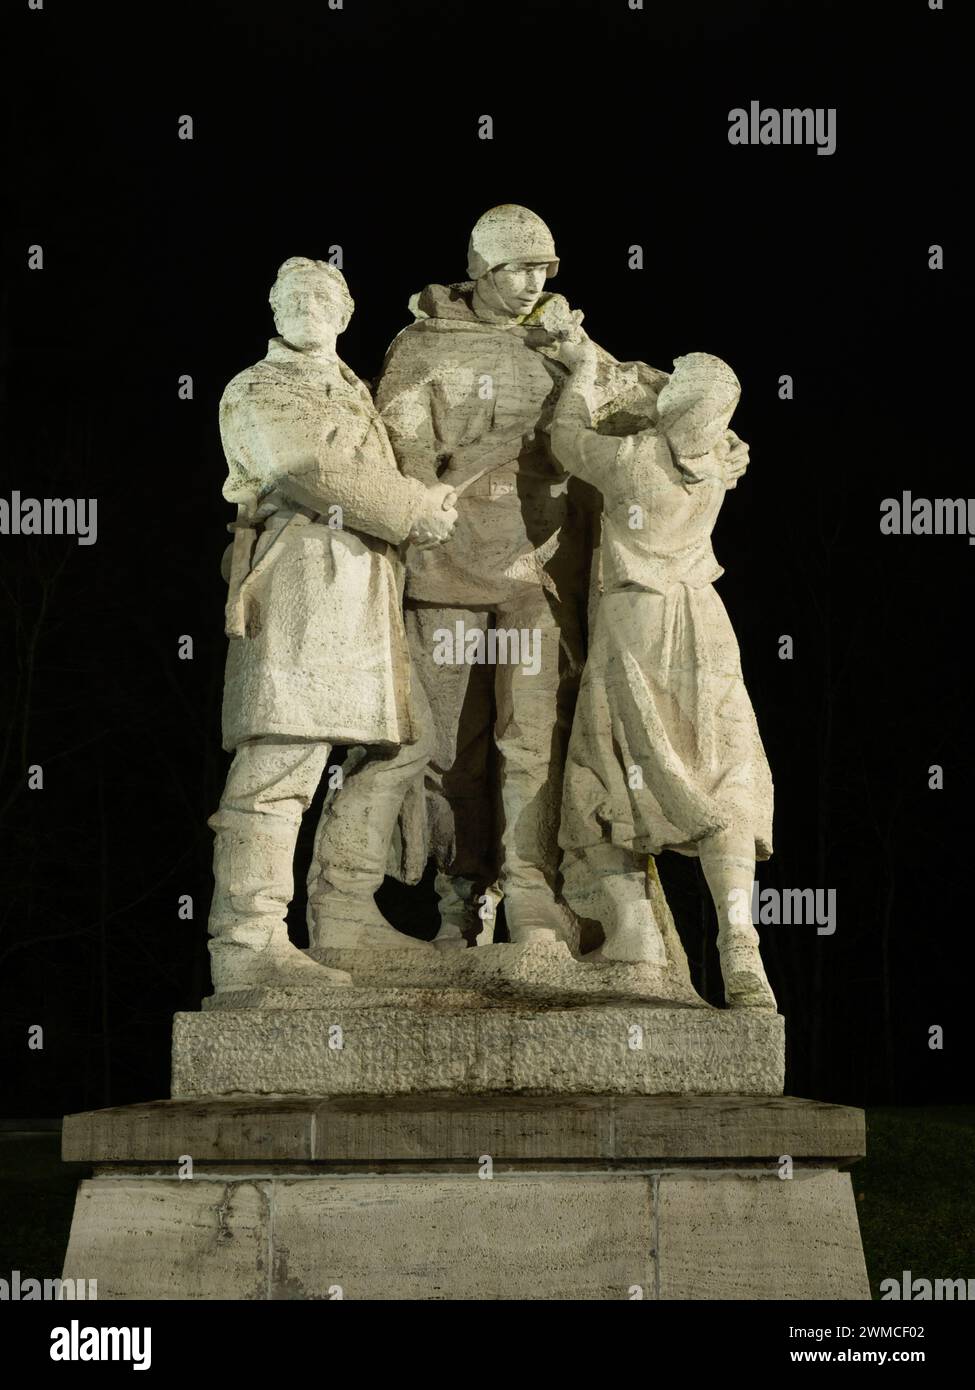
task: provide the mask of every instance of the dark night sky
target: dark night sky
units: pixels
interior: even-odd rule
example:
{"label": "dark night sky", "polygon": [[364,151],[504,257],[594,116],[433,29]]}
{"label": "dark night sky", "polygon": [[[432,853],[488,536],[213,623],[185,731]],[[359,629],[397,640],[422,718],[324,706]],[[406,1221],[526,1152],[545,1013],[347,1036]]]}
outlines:
{"label": "dark night sky", "polygon": [[[962,90],[950,69],[961,6],[940,14],[915,4],[653,2],[455,4],[198,3],[69,5],[50,0],[41,13],[8,5],[15,74],[5,93],[13,213],[3,228],[3,495],[98,497],[99,542],[0,536],[3,733],[0,983],[4,1020],[0,1111],[43,1116],[167,1094],[169,1019],[208,992],[204,925],[209,898],[209,831],[227,762],[219,747],[223,588],[217,567],[227,536],[216,406],[227,379],[262,355],[272,327],[265,297],[278,262],[340,244],[357,312],[339,350],[360,376],[374,377],[413,292],[431,280],[462,280],[470,224],[495,202],[524,202],[550,222],[563,265],[553,286],[585,311],[589,333],[615,355],[668,368],[675,354],[701,348],[728,358],[744,383],[736,429],[753,447],[750,473],[726,503],[715,541],[749,686],[776,781],[776,857],[759,871],[762,884],[836,889],[838,931],[826,938],[810,927],[768,927],[763,950],[788,1025],[790,1093],[856,1102],[966,1099],[972,927],[969,842],[973,743],[968,665],[974,551],[962,537],[880,535],[879,504],[887,496],[966,497],[974,491],[961,407],[972,391],[951,348],[962,298]],[[726,113],[755,99],[767,106],[836,107],[838,152],[729,146]],[[681,861],[663,870],[697,976],[713,994],[717,960],[702,943],[695,864]],[[26,791],[26,765],[44,766],[44,791]],[[44,245],[44,271],[25,268],[30,243]],[[928,270],[930,244],[945,245],[946,270]],[[795,401],[777,399],[780,374],[795,377]],[[27,1050],[27,1029],[44,1025],[44,1051]],[[645,269],[627,269],[630,244],[644,245]],[[196,920],[179,921],[176,900],[190,893]],[[494,116],[494,141],[475,138],[483,113]],[[194,376],[194,400],[177,399],[180,374]],[[194,661],[177,660],[180,635],[194,637]],[[927,789],[931,764],[944,765],[944,790]],[[182,114],[194,117],[193,142],[176,138]],[[795,659],[778,660],[780,635],[794,637]],[[944,1051],[928,1048],[930,1026],[945,1028]]]}

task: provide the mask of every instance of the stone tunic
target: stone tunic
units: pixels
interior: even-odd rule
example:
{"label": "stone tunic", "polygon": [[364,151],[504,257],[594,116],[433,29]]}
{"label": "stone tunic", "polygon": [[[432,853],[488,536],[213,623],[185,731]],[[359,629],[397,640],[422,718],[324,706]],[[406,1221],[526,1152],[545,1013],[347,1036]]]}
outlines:
{"label": "stone tunic", "polygon": [[417,296],[414,311],[419,317],[392,342],[375,395],[402,471],[427,483],[450,482],[461,486],[490,461],[491,471],[476,479],[458,497],[458,522],[451,538],[441,546],[410,554],[406,593],[418,602],[478,608],[516,603],[544,588],[551,592],[586,584],[589,497],[578,497],[551,454],[546,433],[553,405],[567,376],[566,368],[531,345],[532,325],[480,320],[471,306],[471,285],[432,286]]}
{"label": "stone tunic", "polygon": [[571,388],[563,394],[552,423],[552,449],[565,468],[594,485],[603,495],[601,560],[603,585],[571,735],[565,776],[560,843],[564,849],[581,849],[607,840],[655,855],[667,848],[694,855],[700,839],[723,828],[751,829],[758,858],[768,858],[772,848],[772,779],[741,672],[739,649],[728,616],[711,582],[723,572],[712,551],[711,534],[725,494],[725,483],[702,468],[694,481],[674,459],[666,439],[652,427],[623,438],[595,433],[583,398]]}
{"label": "stone tunic", "polygon": [[231,380],[219,405],[221,434],[230,473],[223,494],[259,525],[259,535],[243,585],[244,635],[230,638],[224,691],[223,736],[226,750],[257,737],[303,738],[342,744],[402,743],[415,737],[409,694],[409,661],[401,610],[401,571],[394,547],[407,537],[426,487],[400,475],[388,439],[365,386],[336,358],[325,360],[295,350],[275,338],[265,359]]}

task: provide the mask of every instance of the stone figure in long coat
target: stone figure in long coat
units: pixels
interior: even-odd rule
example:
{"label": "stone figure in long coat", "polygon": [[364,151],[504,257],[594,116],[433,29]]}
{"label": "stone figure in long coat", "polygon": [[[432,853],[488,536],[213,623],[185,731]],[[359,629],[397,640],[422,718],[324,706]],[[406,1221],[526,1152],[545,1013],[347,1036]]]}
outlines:
{"label": "stone figure in long coat", "polygon": [[646,392],[636,430],[621,436],[594,429],[589,402],[597,365],[590,345],[572,343],[563,350],[575,369],[555,411],[551,436],[554,453],[569,471],[591,483],[602,495],[602,590],[568,752],[560,834],[566,897],[578,913],[600,919],[607,937],[602,958],[663,964],[665,950],[646,890],[647,857],[669,849],[699,857],[717,910],[719,951],[728,1004],[774,1008],[750,913],[755,860],[771,855],[773,783],[742,674],[735,634],[713,583],[723,572],[712,550],[711,534],[724,498],[747,464],[748,449],[728,427],[741,389],[732,371],[720,360],[698,352],[677,360],[673,376]]}
{"label": "stone figure in long coat", "polygon": [[355,748],[351,771],[329,802],[318,833],[309,893],[309,925],[314,945],[415,944],[383,920],[372,896],[383,879],[387,850],[404,793],[427,761],[429,729],[420,691],[411,688],[410,662],[401,613],[401,571],[396,549],[407,540],[430,545],[446,538],[455,520],[450,487],[403,477],[367,389],[336,354],[335,343],[354,307],[343,276],[328,264],[294,257],[281,267],[270,296],[278,331],[264,360],[232,379],[221,400],[220,425],[229,471],[223,495],[238,506],[227,607],[228,652],[223,711],[224,746],[235,753],[220,806],[210,822],[215,832],[215,890],[210,919],[212,969],[216,989],[348,979],[309,959],[290,944],[284,919],[293,891],[293,858],[297,832],[336,744]]}

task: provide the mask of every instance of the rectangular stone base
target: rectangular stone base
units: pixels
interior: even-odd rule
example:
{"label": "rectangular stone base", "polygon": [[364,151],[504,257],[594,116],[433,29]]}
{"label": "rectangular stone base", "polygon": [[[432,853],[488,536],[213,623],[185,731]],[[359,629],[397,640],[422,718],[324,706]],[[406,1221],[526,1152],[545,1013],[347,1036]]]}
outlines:
{"label": "rectangular stone base", "polygon": [[[784,1080],[784,1019],[772,1011],[660,1006],[640,1000],[571,1007],[544,1007],[532,1001],[513,1001],[509,1007],[446,1010],[439,995],[436,1009],[422,1008],[422,1000],[407,998],[400,1004],[348,1003],[343,999],[328,1008],[215,1010],[174,1015],[172,1095],[181,1098],[235,1094],[340,1095],[447,1092],[472,1095],[525,1093],[556,1094],[723,1094],[782,1095]],[[335,991],[352,999],[355,990]]]}
{"label": "rectangular stone base", "polygon": [[377,1300],[838,1299],[870,1297],[850,1179],[840,1168],[864,1154],[862,1111],[789,1098],[705,1097],[427,1097],[174,1101],[68,1116],[64,1128],[64,1158],[96,1164],[95,1176],[80,1186],[63,1277],[97,1279],[101,1299],[373,1299]]}

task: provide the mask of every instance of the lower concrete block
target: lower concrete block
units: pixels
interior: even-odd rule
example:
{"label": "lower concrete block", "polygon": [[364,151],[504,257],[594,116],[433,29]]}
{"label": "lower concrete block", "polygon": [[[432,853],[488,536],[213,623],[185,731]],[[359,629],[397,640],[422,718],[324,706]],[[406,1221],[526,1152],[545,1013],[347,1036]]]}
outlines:
{"label": "lower concrete block", "polygon": [[791,1179],[746,1174],[664,1175],[658,1184],[659,1296],[663,1299],[769,1299],[786,1300],[859,1299],[869,1297],[869,1287],[849,1173],[798,1170]]}
{"label": "lower concrete block", "polygon": [[[451,1096],[248,1098],[160,1102],[68,1117],[64,1132],[65,1157],[95,1163],[95,1176],[80,1187],[63,1277],[96,1282],[99,1299],[515,1300],[844,1299],[869,1297],[852,1188],[843,1167],[863,1154],[862,1112],[789,1097],[713,1096]],[[792,1154],[792,1178],[779,1177],[782,1154]],[[193,1177],[182,1179],[186,1155],[193,1159]]]}

